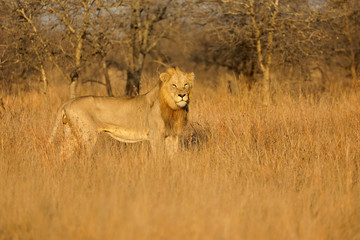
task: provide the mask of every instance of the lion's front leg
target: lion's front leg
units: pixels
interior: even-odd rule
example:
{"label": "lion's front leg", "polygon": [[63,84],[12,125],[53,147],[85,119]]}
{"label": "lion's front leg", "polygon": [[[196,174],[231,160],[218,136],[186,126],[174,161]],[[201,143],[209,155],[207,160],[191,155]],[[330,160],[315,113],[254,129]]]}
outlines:
{"label": "lion's front leg", "polygon": [[171,156],[172,155],[178,152],[179,148],[179,137],[177,136],[167,136],[165,139],[165,146],[167,155]]}
{"label": "lion's front leg", "polygon": [[150,141],[151,147],[151,151],[154,156],[161,156],[166,154],[168,156],[172,156],[179,151],[179,143],[178,136],[166,136],[168,137],[161,136],[163,137],[158,137],[153,139]]}
{"label": "lion's front leg", "polygon": [[152,136],[150,140],[151,152],[153,156],[163,156],[165,152],[164,137],[160,135],[154,135],[156,136]]}

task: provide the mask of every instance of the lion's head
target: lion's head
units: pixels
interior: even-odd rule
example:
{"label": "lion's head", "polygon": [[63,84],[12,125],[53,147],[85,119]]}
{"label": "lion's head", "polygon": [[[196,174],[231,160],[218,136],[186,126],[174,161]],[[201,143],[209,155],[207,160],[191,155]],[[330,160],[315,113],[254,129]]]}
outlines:
{"label": "lion's head", "polygon": [[189,103],[190,98],[190,94],[194,79],[194,73],[187,74],[182,72],[179,68],[169,68],[166,72],[160,74],[161,86],[161,95],[164,99],[164,100],[171,109],[176,110],[186,108]]}

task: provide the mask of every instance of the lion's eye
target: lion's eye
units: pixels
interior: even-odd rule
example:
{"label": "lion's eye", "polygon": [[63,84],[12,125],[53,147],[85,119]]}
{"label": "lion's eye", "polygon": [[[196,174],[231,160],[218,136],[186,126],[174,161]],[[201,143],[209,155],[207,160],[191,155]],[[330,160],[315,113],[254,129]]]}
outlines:
{"label": "lion's eye", "polygon": [[185,82],[184,87],[188,87],[188,83],[186,83]]}
{"label": "lion's eye", "polygon": [[172,84],[172,87],[176,88],[178,87],[174,84]]}

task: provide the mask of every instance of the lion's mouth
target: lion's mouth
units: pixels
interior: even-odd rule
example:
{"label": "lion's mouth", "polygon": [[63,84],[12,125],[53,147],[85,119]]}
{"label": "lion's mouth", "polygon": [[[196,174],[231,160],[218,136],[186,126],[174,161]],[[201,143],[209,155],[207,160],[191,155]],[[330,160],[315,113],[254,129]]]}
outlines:
{"label": "lion's mouth", "polygon": [[186,102],[188,101],[182,101],[184,100],[177,102],[176,101],[176,105],[181,108],[185,107],[188,103]]}

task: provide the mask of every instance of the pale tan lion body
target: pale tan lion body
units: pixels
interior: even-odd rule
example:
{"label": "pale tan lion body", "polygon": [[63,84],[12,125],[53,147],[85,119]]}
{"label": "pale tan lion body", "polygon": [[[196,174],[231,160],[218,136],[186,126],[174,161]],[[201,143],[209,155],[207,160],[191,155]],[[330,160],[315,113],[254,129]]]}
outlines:
{"label": "pale tan lion body", "polygon": [[152,148],[157,147],[161,147],[166,142],[165,138],[173,140],[173,145],[177,145],[177,137],[182,131],[187,122],[189,96],[195,74],[185,74],[178,69],[170,68],[167,72],[160,75],[161,80],[158,85],[145,95],[141,95],[133,98],[99,97],[92,96],[76,98],[68,101],[60,108],[50,142],[53,142],[57,134],[59,126],[63,127],[66,141],[72,146],[83,146],[90,152],[96,143],[99,132],[105,132],[118,141],[133,143],[146,140],[150,141]]}

